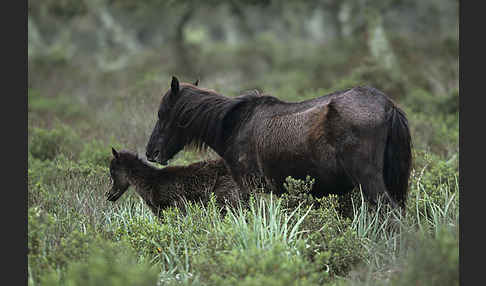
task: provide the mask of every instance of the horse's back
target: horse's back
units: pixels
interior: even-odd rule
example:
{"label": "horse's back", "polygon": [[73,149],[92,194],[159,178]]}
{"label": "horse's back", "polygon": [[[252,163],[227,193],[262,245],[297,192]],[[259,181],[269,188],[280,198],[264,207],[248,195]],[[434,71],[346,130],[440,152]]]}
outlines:
{"label": "horse's back", "polygon": [[381,124],[386,120],[386,114],[392,104],[389,98],[383,93],[375,88],[366,86],[361,88],[361,86],[349,90],[346,92],[331,98],[330,104],[341,118],[347,122],[357,127],[361,127],[372,128]]}
{"label": "horse's back", "polygon": [[336,144],[337,137],[346,135],[351,129],[363,132],[366,129],[372,130],[376,128],[381,128],[386,120],[386,113],[389,108],[390,102],[384,94],[372,87],[357,87],[352,89],[323,96],[315,99],[297,103],[287,103],[283,102],[279,104],[263,105],[256,108],[253,117],[246,127],[245,134],[251,134],[251,138],[244,138],[249,139],[260,149],[264,149],[268,152],[282,154],[289,153],[297,155],[304,155],[314,143],[322,144]]}
{"label": "horse's back", "polygon": [[343,167],[341,157],[345,156],[353,157],[345,152],[352,153],[355,149],[359,152],[366,152],[366,147],[361,140],[366,136],[370,140],[381,140],[384,135],[383,131],[385,126],[386,114],[390,102],[384,94],[375,89],[368,87],[359,87],[339,92],[296,104],[286,103],[263,106],[255,113],[247,128],[252,129],[248,133],[252,135],[248,142],[252,142],[248,150],[249,162],[265,176],[273,179],[275,184],[281,185],[285,177],[304,178],[308,175],[318,179],[316,188],[320,194],[327,193],[339,193],[344,189],[352,187],[351,178],[347,177],[347,172]]}

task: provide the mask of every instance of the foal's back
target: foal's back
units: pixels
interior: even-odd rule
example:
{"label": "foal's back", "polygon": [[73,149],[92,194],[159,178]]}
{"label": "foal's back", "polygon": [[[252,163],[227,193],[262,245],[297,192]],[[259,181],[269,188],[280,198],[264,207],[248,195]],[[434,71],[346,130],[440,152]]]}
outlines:
{"label": "foal's back", "polygon": [[215,194],[216,199],[219,204],[229,203],[231,205],[236,205],[239,199],[239,188],[233,180],[222,159],[213,160],[197,162],[186,166],[172,166],[160,169],[157,177],[157,181],[153,185],[158,191],[154,193],[154,200],[159,202],[160,205],[183,199],[187,200],[206,203],[209,200],[211,192]]}

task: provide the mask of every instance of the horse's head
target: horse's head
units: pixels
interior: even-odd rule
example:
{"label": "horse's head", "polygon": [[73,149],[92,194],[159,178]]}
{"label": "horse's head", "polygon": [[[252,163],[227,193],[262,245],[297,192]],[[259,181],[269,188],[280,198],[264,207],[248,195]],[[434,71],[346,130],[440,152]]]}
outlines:
{"label": "horse's head", "polygon": [[[181,92],[178,79],[173,76],[170,89],[165,94],[162,99],[157,115],[158,115],[157,121],[154,127],[148,143],[146,147],[146,156],[148,161],[153,162],[157,162],[163,165],[167,165],[168,160],[178,153],[184,146],[185,142],[183,133],[177,131],[180,127],[179,122],[173,122],[171,114],[171,108],[180,96],[180,92]],[[193,85],[198,86],[199,79]]]}
{"label": "horse's head", "polygon": [[128,178],[128,174],[129,170],[128,170],[126,162],[130,158],[124,158],[130,153],[122,152],[118,152],[112,147],[112,152],[114,157],[110,164],[110,175],[113,182],[113,185],[110,191],[106,193],[107,199],[108,200],[113,202],[119,199],[126,191],[130,185]]}

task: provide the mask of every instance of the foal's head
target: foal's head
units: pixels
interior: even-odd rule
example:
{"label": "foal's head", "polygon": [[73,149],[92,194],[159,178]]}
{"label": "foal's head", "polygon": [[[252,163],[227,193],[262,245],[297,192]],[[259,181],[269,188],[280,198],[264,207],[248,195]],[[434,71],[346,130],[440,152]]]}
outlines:
{"label": "foal's head", "polygon": [[108,200],[113,202],[119,199],[126,191],[130,185],[128,177],[130,170],[130,163],[139,158],[136,155],[127,151],[122,151],[118,152],[112,147],[112,153],[114,157],[110,164],[110,175],[113,182],[113,186],[110,191],[106,195]]}

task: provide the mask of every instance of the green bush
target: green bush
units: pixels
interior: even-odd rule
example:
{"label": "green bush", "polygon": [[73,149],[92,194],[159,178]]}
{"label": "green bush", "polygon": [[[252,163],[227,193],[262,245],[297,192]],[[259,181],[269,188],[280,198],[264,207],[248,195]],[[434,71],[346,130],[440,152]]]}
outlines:
{"label": "green bush", "polygon": [[408,117],[409,117],[410,126],[414,148],[420,150],[426,150],[447,159],[453,156],[459,152],[459,118],[458,114],[454,115],[443,115],[431,116],[420,113],[409,113]]}
{"label": "green bush", "polygon": [[412,176],[412,185],[419,183],[424,186],[425,189],[430,190],[436,190],[443,185],[449,185],[455,188],[456,179],[458,181],[459,164],[457,156],[454,157],[447,161],[432,153],[423,151],[416,151],[415,156],[416,159],[414,163],[414,176]]}
{"label": "green bush", "polygon": [[[301,227],[306,233],[304,237],[307,239],[307,246],[303,251],[310,261],[313,261],[320,270],[324,271],[328,274],[328,278],[346,274],[355,266],[364,261],[365,253],[362,242],[356,233],[352,226],[352,221],[342,214],[352,215],[353,207],[350,203],[352,196],[356,197],[356,192],[350,193],[344,196],[331,195],[318,199],[312,197],[309,193],[314,183],[314,179],[312,179],[308,176],[305,180],[299,180],[288,177],[284,185],[287,191],[282,197],[284,204],[292,208],[301,203],[305,205],[314,206],[305,218]],[[358,202],[354,197],[355,203]]]}
{"label": "green bush", "polygon": [[73,103],[73,97],[68,95],[50,96],[42,96],[39,91],[30,89],[28,91],[28,105],[29,117],[33,114],[46,114],[50,113],[63,118],[76,119],[82,117],[83,111],[81,105],[76,102],[77,98]]}
{"label": "green bush", "polygon": [[374,60],[366,58],[360,66],[351,71],[349,75],[342,77],[333,84],[331,89],[325,91],[322,95],[336,91],[351,88],[358,86],[371,86],[380,90],[393,99],[398,100],[405,98],[407,91],[407,82],[400,75],[397,71],[393,70],[392,71],[385,69],[378,63]]}
{"label": "green bush", "polygon": [[58,155],[62,153],[71,158],[76,158],[79,154],[82,145],[79,135],[67,125],[62,125],[49,130],[35,127],[29,130],[29,135],[30,139],[28,143],[28,150],[34,158],[42,160],[52,160]]}
{"label": "green bush", "polygon": [[284,183],[284,187],[286,191],[282,196],[282,201],[284,206],[288,208],[295,208],[300,204],[303,206],[310,206],[317,203],[315,199],[310,193],[316,180],[308,176],[304,180],[295,179],[291,177],[287,177]]}
{"label": "green bush", "polygon": [[459,111],[459,94],[457,90],[455,90],[449,94],[443,95],[435,95],[427,90],[419,88],[416,88],[411,90],[403,100],[403,104],[404,104],[413,112],[426,114],[430,116],[434,115],[435,116],[439,115],[457,114]]}
{"label": "green bush", "polygon": [[86,256],[88,246],[97,239],[93,234],[89,234],[76,229],[76,225],[69,225],[67,222],[68,218],[62,219],[43,210],[37,207],[31,207],[28,211],[28,264],[29,272],[32,280],[37,281],[41,275],[65,269],[66,266],[73,261],[78,260]]}
{"label": "green bush", "polygon": [[135,255],[125,243],[115,243],[108,241],[99,241],[89,246],[89,253],[85,259],[70,264],[67,268],[65,274],[53,272],[43,276],[41,280],[43,285],[64,285],[68,286],[83,285],[141,285],[156,285],[158,280],[158,271],[156,267],[151,266],[146,262],[138,260]]}
{"label": "green bush", "polygon": [[459,184],[458,161],[454,159],[447,161],[442,160],[439,156],[426,152],[417,152],[415,166],[410,178],[410,189],[407,204],[407,213],[414,217],[414,222],[420,225],[425,225],[437,227],[440,225],[439,218],[450,220],[446,223],[456,223],[454,220],[458,218],[458,213],[459,191]]}
{"label": "green bush", "polygon": [[149,258],[160,264],[163,269],[177,269],[181,271],[186,268],[185,263],[181,257],[185,257],[185,252],[192,253],[193,248],[203,252],[209,247],[215,247],[221,244],[227,245],[224,241],[229,237],[222,237],[220,231],[214,226],[222,223],[214,197],[206,207],[198,203],[188,203],[183,210],[173,207],[163,210],[160,218],[153,215],[142,201],[138,198],[132,201],[127,200],[123,202],[116,216],[110,218],[110,224],[104,229],[114,241],[123,240],[127,241],[139,256]]}
{"label": "green bush", "polygon": [[103,166],[108,168],[113,157],[111,149],[112,147],[118,150],[122,149],[120,144],[116,143],[111,144],[107,144],[102,141],[94,139],[94,140],[88,142],[83,145],[83,148],[80,154],[80,161],[91,164]]}
{"label": "green bush", "polygon": [[339,198],[335,195],[329,195],[318,200],[320,205],[319,208],[312,210],[304,222],[302,228],[308,230],[307,240],[308,246],[305,252],[309,259],[319,266],[322,271],[326,271],[332,279],[338,276],[344,276],[356,266],[365,261],[366,253],[363,242],[353,227],[351,219],[343,217],[339,211]]}
{"label": "green bush", "polygon": [[245,251],[234,249],[227,252],[219,252],[214,256],[209,258],[204,255],[198,255],[194,256],[192,266],[193,272],[199,274],[198,279],[208,285],[320,285],[319,281],[322,275],[327,275],[318,273],[311,262],[304,260],[302,256],[289,252],[286,246],[277,243],[272,245],[267,249],[263,249],[255,247],[250,248]]}
{"label": "green bush", "polygon": [[435,95],[426,90],[417,88],[411,90],[402,103],[406,110],[412,135],[413,147],[420,150],[427,150],[448,159],[459,151],[459,110],[458,101],[459,97],[457,91],[447,95],[441,96]]}
{"label": "green bush", "polygon": [[38,206],[53,214],[65,213],[69,210],[75,210],[75,214],[84,212],[86,208],[84,199],[88,199],[94,205],[100,204],[97,195],[101,195],[102,190],[107,190],[110,185],[110,181],[108,168],[100,166],[73,161],[60,154],[52,161],[48,160],[44,161],[29,156],[28,169],[28,200],[29,206]]}
{"label": "green bush", "polygon": [[400,266],[400,271],[391,280],[391,285],[459,285],[459,246],[458,233],[457,229],[442,228],[435,238],[430,238],[426,236],[418,237],[414,249]]}

